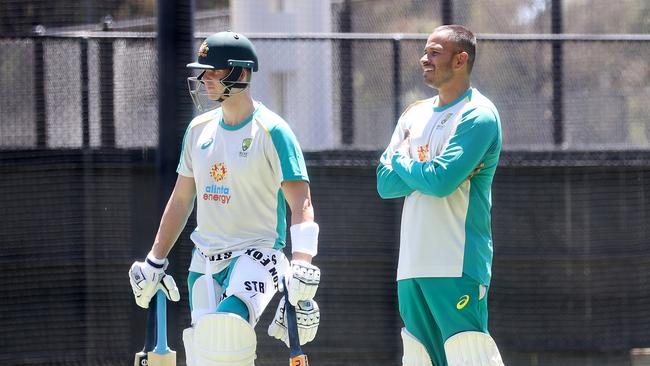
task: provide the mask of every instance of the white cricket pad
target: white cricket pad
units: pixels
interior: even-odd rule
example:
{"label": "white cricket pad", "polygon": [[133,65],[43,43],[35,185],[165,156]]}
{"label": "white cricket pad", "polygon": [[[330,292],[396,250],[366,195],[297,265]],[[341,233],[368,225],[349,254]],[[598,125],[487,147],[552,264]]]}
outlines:
{"label": "white cricket pad", "polygon": [[240,317],[236,315],[227,313],[216,313],[203,316],[193,327],[185,329],[183,333],[183,340],[187,357],[186,361],[188,366],[254,366],[254,361],[256,357],[256,335],[251,325]]}
{"label": "white cricket pad", "polygon": [[217,306],[218,306],[225,290],[210,276],[206,275],[201,275],[194,283],[192,289],[192,309],[191,316],[192,320],[191,323],[194,324],[203,316],[210,313],[216,313]]}
{"label": "white cricket pad", "polygon": [[481,332],[469,331],[456,334],[446,340],[444,346],[448,363],[449,366],[504,366],[502,359],[496,344],[491,336]]}
{"label": "white cricket pad", "polygon": [[429,355],[424,345],[403,327],[401,333],[404,349],[403,351],[402,366],[433,366]]}

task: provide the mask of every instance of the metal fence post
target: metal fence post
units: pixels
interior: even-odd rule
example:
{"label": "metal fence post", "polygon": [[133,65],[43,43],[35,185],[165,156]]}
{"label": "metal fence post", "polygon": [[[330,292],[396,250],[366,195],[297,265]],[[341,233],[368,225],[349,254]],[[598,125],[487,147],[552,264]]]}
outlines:
{"label": "metal fence post", "polygon": [[98,43],[99,65],[99,98],[100,112],[101,134],[101,146],[104,148],[111,148],[115,147],[115,132],[114,109],[114,59],[113,38],[101,38]]}
{"label": "metal fence post", "polygon": [[84,360],[86,364],[92,363],[93,352],[89,351],[95,347],[88,347],[88,345],[94,345],[94,328],[88,325],[93,320],[92,301],[91,297],[93,283],[89,278],[95,269],[95,254],[93,246],[95,239],[95,203],[93,199],[95,174],[92,152],[90,148],[89,115],[89,86],[88,63],[88,39],[84,37],[79,40],[80,54],[80,73],[82,137],[81,156],[81,168],[82,185],[80,193],[80,206],[84,213],[80,218],[80,225],[83,229],[84,254],[83,255],[85,266],[84,270],[85,274],[84,278],[86,290],[82,295],[84,306],[84,320],[86,325],[85,330],[86,334],[85,339],[87,344]]}
{"label": "metal fence post", "polygon": [[443,0],[441,3],[441,20],[443,25],[453,24],[453,4],[452,0]]}
{"label": "metal fence post", "polygon": [[[553,87],[552,104],[553,128],[553,136],[555,147],[562,147],[565,141],[564,130],[564,116],[563,93],[563,40],[552,40],[552,83]],[[562,7],[562,0],[552,0],[551,7],[552,34],[562,34],[563,30]]]}
{"label": "metal fence post", "polygon": [[[341,141],[343,145],[353,145],[355,137],[354,114],[354,68],[353,64],[354,60],[352,43],[355,41],[348,39],[341,39],[339,47],[340,69],[340,96],[341,100],[340,113],[340,123]],[[343,4],[343,8],[340,19],[340,33],[352,33],[351,4],[350,0],[345,0]]]}
{"label": "metal fence post", "polygon": [[402,106],[401,105],[401,47],[401,36],[397,35],[392,39],[393,53],[393,89],[394,93],[393,106],[394,123],[396,125],[401,113]]}
{"label": "metal fence post", "polygon": [[[187,91],[187,77],[191,76],[191,71],[184,66],[195,58],[193,43],[194,39],[194,0],[157,0],[158,11],[157,26],[158,32],[156,41],[158,53],[158,134],[157,162],[158,196],[158,212],[162,213],[177,176],[176,171],[181,148],[183,133],[193,116],[193,105]],[[170,273],[179,273],[180,269],[179,250],[174,250],[170,256]],[[178,316],[169,316],[168,321],[168,329],[175,330],[180,330]],[[181,332],[174,331],[169,343],[177,345],[182,344]],[[169,310],[173,315],[176,311],[176,306],[171,305]]]}
{"label": "metal fence post", "polygon": [[89,83],[88,66],[88,39],[84,37],[80,39],[80,73],[81,95],[81,109],[82,131],[82,148],[85,149],[89,148],[90,144],[89,109],[89,91],[88,87]]}
{"label": "metal fence post", "polygon": [[158,103],[159,133],[157,161],[161,187],[161,195],[166,199],[175,181],[175,171],[179,156],[182,136],[185,128],[193,116],[193,107],[187,91],[187,78],[192,73],[184,66],[194,58],[193,45],[193,2],[189,0],[158,0],[158,33],[157,38],[158,60],[158,84],[159,98]]}
{"label": "metal fence post", "polygon": [[46,123],[47,119],[45,81],[46,76],[45,68],[44,51],[43,38],[37,35],[33,38],[34,42],[34,73],[33,79],[34,81],[35,119],[36,148],[45,149],[47,144]]}

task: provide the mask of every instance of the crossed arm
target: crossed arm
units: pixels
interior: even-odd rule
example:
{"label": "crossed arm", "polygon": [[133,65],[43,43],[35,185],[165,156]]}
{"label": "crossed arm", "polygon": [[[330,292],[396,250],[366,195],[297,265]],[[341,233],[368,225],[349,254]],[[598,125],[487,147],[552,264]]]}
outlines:
{"label": "crossed arm", "polygon": [[444,197],[454,192],[463,181],[470,178],[480,170],[485,155],[495,142],[498,132],[496,121],[485,114],[475,113],[459,124],[455,134],[451,137],[447,146],[440,154],[430,161],[420,162],[411,159],[409,155],[409,140],[408,131],[403,132],[404,138],[394,150],[389,147],[384,154],[377,169],[377,190],[382,198],[394,198],[406,196],[415,191],[438,197]]}

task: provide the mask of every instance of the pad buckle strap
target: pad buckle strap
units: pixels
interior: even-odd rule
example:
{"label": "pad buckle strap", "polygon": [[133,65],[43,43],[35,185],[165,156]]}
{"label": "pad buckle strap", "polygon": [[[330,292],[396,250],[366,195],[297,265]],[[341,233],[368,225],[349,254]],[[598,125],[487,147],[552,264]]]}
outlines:
{"label": "pad buckle strap", "polygon": [[209,255],[205,254],[198,246],[196,248],[199,253],[206,259],[209,261],[213,262],[217,262],[231,259],[236,257],[239,256],[245,252],[243,250],[235,251],[229,251],[218,253],[213,255]]}

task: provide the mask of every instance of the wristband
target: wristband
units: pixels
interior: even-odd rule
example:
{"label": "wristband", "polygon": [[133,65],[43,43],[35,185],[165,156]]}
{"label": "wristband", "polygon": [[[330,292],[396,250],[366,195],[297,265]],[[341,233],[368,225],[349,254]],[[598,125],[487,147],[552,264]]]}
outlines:
{"label": "wristband", "polygon": [[163,268],[165,263],[165,259],[160,259],[156,258],[152,252],[149,252],[146,258],[146,262],[153,267],[158,269],[162,269]]}
{"label": "wristband", "polygon": [[313,222],[305,222],[298,224],[292,225],[290,229],[292,245],[292,253],[299,252],[308,254],[315,257],[317,253],[319,228],[318,224],[312,221]]}

